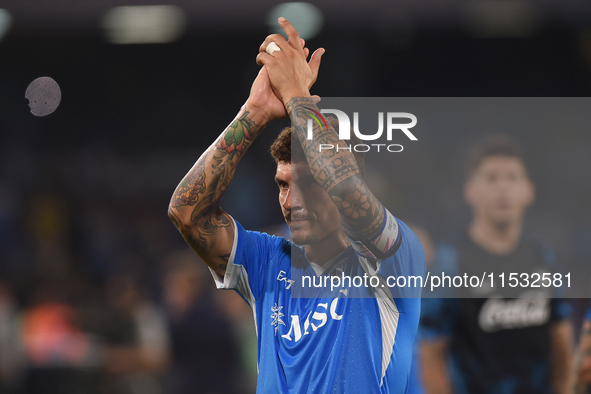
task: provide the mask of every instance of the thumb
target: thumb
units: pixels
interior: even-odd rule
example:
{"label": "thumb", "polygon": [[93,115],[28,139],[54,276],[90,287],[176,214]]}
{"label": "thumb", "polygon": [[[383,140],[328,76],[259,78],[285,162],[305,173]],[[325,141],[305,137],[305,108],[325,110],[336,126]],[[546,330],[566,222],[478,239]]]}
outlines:
{"label": "thumb", "polygon": [[319,48],[313,53],[309,62],[309,65],[315,76],[317,76],[321,61],[321,57],[325,52],[324,48]]}

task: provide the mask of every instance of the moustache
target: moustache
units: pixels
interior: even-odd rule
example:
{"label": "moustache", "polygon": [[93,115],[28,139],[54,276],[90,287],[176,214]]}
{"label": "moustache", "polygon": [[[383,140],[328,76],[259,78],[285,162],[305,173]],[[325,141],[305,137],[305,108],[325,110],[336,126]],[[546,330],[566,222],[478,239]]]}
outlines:
{"label": "moustache", "polygon": [[286,213],[285,218],[288,222],[292,221],[309,220],[311,216],[308,212],[302,211],[290,211]]}

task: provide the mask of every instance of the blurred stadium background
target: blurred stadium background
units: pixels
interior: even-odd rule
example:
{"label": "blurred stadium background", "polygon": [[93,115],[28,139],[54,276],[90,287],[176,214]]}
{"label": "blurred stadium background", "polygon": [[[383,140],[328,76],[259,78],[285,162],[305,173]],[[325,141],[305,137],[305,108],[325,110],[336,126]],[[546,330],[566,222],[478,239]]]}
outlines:
{"label": "blurred stadium background", "polygon": [[[168,201],[179,180],[231,120],[245,100],[258,69],[255,59],[259,46],[280,14],[293,21],[312,50],[320,46],[327,49],[313,93],[328,96],[441,96],[591,96],[591,4],[583,1],[336,1],[310,3],[173,1],[19,0],[0,3],[0,393],[252,393],[256,376],[256,342],[251,312],[237,294],[213,291],[214,285],[166,216]],[[583,264],[591,259],[591,135],[566,129],[536,135],[514,134],[528,152],[539,197],[527,220],[529,230],[555,248],[561,261]],[[399,156],[389,171],[395,193],[381,196],[395,214],[426,229],[437,242],[466,225],[470,218],[461,196],[465,152],[485,132],[476,130],[470,137],[454,134],[422,141],[421,156]],[[274,166],[267,149],[281,125],[269,126],[242,161],[223,206],[247,228],[283,231],[273,178]],[[23,94],[31,81],[48,75],[59,83],[63,98],[56,112],[46,117],[34,117]]]}

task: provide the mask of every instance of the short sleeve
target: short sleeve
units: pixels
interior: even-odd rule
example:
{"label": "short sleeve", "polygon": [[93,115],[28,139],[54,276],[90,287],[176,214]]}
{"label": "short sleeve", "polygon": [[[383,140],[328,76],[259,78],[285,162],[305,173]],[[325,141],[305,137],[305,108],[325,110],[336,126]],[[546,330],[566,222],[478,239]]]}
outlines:
{"label": "short sleeve", "polygon": [[461,309],[458,298],[424,298],[422,301],[421,315],[419,329],[418,333],[421,340],[433,340],[450,337],[452,336],[458,316],[457,315]]}
{"label": "short sleeve", "polygon": [[[419,337],[424,340],[435,340],[441,338],[449,337],[452,335],[461,310],[460,300],[456,298],[448,298],[452,295],[449,289],[442,288],[438,288],[422,300],[422,306],[419,330]],[[443,244],[436,248],[434,263],[430,270],[433,275],[437,275],[446,272],[455,274],[458,272],[457,257],[457,252],[455,248],[448,244]],[[439,296],[443,298],[433,298]]]}
{"label": "short sleeve", "polygon": [[382,207],[384,214],[384,221],[379,231],[368,239],[366,240],[354,240],[350,238],[351,245],[356,252],[363,257],[373,260],[382,260],[394,254],[400,246],[402,239],[402,233],[397,219],[384,207]]}
{"label": "short sleeve", "polygon": [[224,276],[221,275],[210,269],[218,289],[234,289],[252,306],[262,294],[269,264],[287,250],[289,252],[289,242],[283,238],[274,236],[259,232],[246,230],[233,218],[235,231],[233,245]]}
{"label": "short sleeve", "polygon": [[551,314],[550,316],[551,322],[558,322],[566,319],[570,319],[572,315],[573,310],[571,304],[564,299],[560,298],[555,298],[551,300]]}
{"label": "short sleeve", "polygon": [[[571,318],[573,312],[572,305],[564,299],[559,297],[564,295],[567,287],[563,286],[554,288],[553,298],[551,300],[551,308],[550,321],[554,323]],[[551,272],[557,272],[560,268],[555,254],[551,248],[540,244],[540,252],[547,269]]]}
{"label": "short sleeve", "polygon": [[[378,261],[379,273],[384,278],[393,278],[404,277],[407,282],[412,278],[420,277],[424,279],[426,271],[426,263],[425,254],[421,242],[411,229],[403,222],[398,219],[394,218],[398,232],[396,249],[392,255]],[[403,284],[402,279],[397,282]],[[416,296],[420,296],[419,292]]]}

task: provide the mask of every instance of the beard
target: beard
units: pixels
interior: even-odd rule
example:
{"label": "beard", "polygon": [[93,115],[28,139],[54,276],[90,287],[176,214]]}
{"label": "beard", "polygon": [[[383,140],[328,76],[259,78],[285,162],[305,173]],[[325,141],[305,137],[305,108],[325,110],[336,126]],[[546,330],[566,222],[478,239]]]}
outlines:
{"label": "beard", "polygon": [[313,243],[317,241],[316,237],[309,233],[304,231],[296,230],[295,232],[291,232],[291,241],[295,244],[299,246],[304,246]]}

